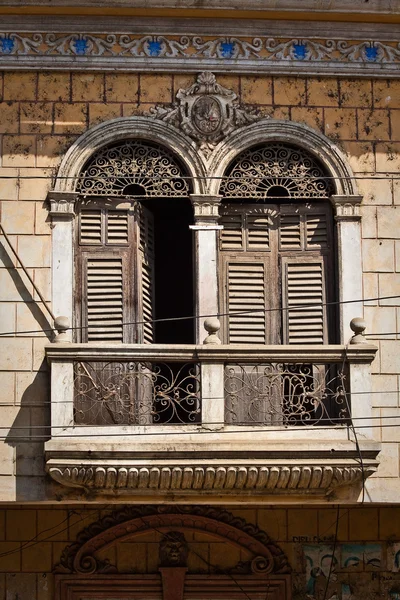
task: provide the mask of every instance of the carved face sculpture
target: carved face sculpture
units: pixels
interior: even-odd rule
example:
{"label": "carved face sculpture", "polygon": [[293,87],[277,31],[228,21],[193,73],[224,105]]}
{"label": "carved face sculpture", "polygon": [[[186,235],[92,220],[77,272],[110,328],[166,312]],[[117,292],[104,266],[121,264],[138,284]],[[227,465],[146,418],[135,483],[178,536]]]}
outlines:
{"label": "carved face sculpture", "polygon": [[222,117],[220,104],[216,99],[210,96],[204,96],[197,99],[193,105],[192,112],[193,123],[198,130],[205,135],[209,135],[214,133],[219,129]]}
{"label": "carved face sculpture", "polygon": [[183,533],[174,531],[173,531],[166,534],[160,541],[159,552],[160,562],[161,566],[186,566],[188,551],[187,543]]}

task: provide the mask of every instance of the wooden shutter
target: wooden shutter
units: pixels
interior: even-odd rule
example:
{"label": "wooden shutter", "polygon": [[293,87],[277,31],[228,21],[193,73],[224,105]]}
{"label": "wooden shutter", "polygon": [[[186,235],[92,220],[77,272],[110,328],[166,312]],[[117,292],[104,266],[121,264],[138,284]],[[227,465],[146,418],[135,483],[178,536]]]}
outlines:
{"label": "wooden shutter", "polygon": [[284,343],[291,344],[322,344],[327,341],[326,309],[325,305],[325,279],[323,258],[311,258],[301,256],[292,258],[288,257],[282,257],[282,268],[283,272],[282,291],[283,320],[286,325],[284,329]]}
{"label": "wooden shutter", "polygon": [[101,209],[86,210],[86,209],[79,214],[79,243],[82,245],[102,245],[102,225],[103,221]]}
{"label": "wooden shutter", "polygon": [[288,310],[283,310],[282,317],[283,343],[292,344],[320,344],[329,342],[326,300],[330,297],[328,282],[326,276],[329,269],[332,282],[335,277],[332,260],[332,235],[329,218],[331,214],[329,204],[288,204],[281,207],[279,234],[279,253],[282,287],[282,307]]}
{"label": "wooden shutter", "polygon": [[223,227],[220,238],[220,244],[221,250],[233,250],[237,251],[244,250],[244,236],[243,215],[240,213],[226,214],[222,215],[221,220],[221,224]]}
{"label": "wooden shutter", "polygon": [[77,325],[82,327],[81,334],[76,338],[82,341],[106,341],[119,342],[134,341],[135,337],[131,327],[123,325],[133,320],[132,299],[134,292],[134,279],[132,253],[133,230],[130,224],[130,211],[125,209],[113,209],[102,206],[90,208],[82,207],[79,213],[78,226],[77,269],[77,302],[80,306],[77,316]]}
{"label": "wooden shutter", "polygon": [[84,257],[83,271],[84,275],[83,279],[85,287],[84,296],[86,308],[85,315],[86,336],[87,341],[117,341],[122,342],[124,338],[123,324],[124,318],[124,257],[117,254],[113,255],[109,253],[99,254],[92,255],[88,254]]}
{"label": "wooden shutter", "polygon": [[224,299],[221,305],[221,313],[229,313],[223,320],[223,336],[226,343],[267,344],[285,343],[290,344],[321,344],[329,341],[326,301],[332,298],[334,275],[332,248],[332,222],[330,206],[326,204],[293,203],[261,207],[257,205],[224,206],[221,223],[228,229],[220,233],[220,268],[224,289]]}
{"label": "wooden shutter", "polygon": [[265,344],[265,308],[266,274],[265,264],[261,261],[253,261],[245,262],[237,260],[228,261],[226,268],[227,308],[229,314],[228,321],[228,343]]}
{"label": "wooden shutter", "polygon": [[152,213],[142,205],[138,208],[139,220],[139,251],[138,255],[139,263],[139,290],[140,294],[139,303],[139,312],[142,316],[142,325],[138,328],[141,333],[141,341],[144,343],[152,343],[154,339],[154,325],[153,323],[154,315],[154,219]]}

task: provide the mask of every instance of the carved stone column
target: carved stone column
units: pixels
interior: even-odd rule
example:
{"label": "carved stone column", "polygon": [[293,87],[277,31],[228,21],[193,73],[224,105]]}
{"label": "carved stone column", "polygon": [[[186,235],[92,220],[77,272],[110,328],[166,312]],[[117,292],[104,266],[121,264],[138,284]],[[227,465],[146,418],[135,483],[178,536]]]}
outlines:
{"label": "carved stone column", "polygon": [[338,255],[338,268],[339,280],[338,284],[339,294],[339,300],[344,303],[340,305],[340,334],[342,343],[347,343],[352,335],[349,323],[355,317],[363,317],[363,301],[347,303],[345,302],[356,300],[361,300],[363,296],[362,267],[361,238],[361,224],[360,205],[362,201],[362,196],[345,196],[333,195],[331,200],[335,210],[335,219],[337,223]]}
{"label": "carved stone column", "polygon": [[[50,191],[48,195],[48,199],[50,203],[50,214],[52,221],[52,308],[55,315],[62,315],[68,318],[70,323],[72,323],[73,311],[73,221],[75,217],[74,209],[76,197],[76,193]],[[71,342],[71,329],[65,334]]]}
{"label": "carved stone column", "polygon": [[218,263],[217,232],[223,227],[218,225],[220,196],[202,195],[190,195],[194,211],[195,225],[189,227],[194,231],[195,239],[195,263],[197,287],[196,292],[196,314],[199,318],[196,324],[196,343],[202,343],[207,334],[204,330],[203,323],[206,316],[218,314]]}

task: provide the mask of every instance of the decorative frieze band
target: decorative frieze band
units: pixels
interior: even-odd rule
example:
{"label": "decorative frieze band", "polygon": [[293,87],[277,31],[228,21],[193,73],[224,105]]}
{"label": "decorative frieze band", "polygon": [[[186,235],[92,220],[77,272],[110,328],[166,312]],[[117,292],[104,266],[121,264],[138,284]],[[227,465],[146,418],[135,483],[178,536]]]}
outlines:
{"label": "decorative frieze band", "polygon": [[140,35],[124,33],[63,33],[2,31],[0,35],[0,56],[3,68],[34,68],[49,67],[83,69],[109,68],[159,70],[182,69],[189,71],[211,68],[216,71],[220,69],[241,70],[245,67],[254,72],[281,72],[290,71],[316,73],[331,72],[360,75],[395,76],[400,62],[400,43],[396,41],[384,41],[371,39],[351,40],[329,38],[293,37],[275,37],[265,36],[255,37],[250,41],[248,37],[231,36],[167,35]]}
{"label": "decorative frieze band", "polygon": [[157,490],[189,493],[204,490],[217,493],[250,490],[264,493],[277,493],[288,492],[325,494],[342,485],[350,485],[375,472],[375,467],[371,465],[364,467],[364,474],[361,466],[320,466],[290,465],[286,466],[232,465],[182,467],[178,466],[154,466],[150,467],[111,466],[105,465],[57,466],[50,466],[47,471],[53,479],[64,486],[84,488],[109,493],[117,491],[134,491]]}

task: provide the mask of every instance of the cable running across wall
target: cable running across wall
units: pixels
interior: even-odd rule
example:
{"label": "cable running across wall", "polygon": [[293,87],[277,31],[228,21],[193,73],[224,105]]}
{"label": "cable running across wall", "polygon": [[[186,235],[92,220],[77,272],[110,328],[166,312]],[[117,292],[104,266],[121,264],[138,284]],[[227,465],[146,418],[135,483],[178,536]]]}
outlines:
{"label": "cable running across wall", "polygon": [[[178,317],[170,317],[166,318],[127,322],[123,322],[121,326],[135,326],[150,323],[154,323],[189,320],[198,320],[213,317],[217,317],[232,316],[257,313],[282,312],[295,309],[306,309],[324,306],[341,305],[347,304],[362,303],[400,298],[400,295],[394,295],[392,296],[385,296],[370,298],[342,301],[336,301],[321,303],[304,304],[296,306],[272,308],[273,309],[251,309],[243,311],[235,311],[229,312],[208,314],[198,316],[194,315]],[[5,336],[21,334],[55,332],[54,328],[49,329],[32,330],[22,331],[0,332],[0,336]],[[80,330],[87,329],[89,326],[68,327],[68,330]],[[397,332],[390,332],[388,333],[372,333],[364,335],[396,335]]]}

